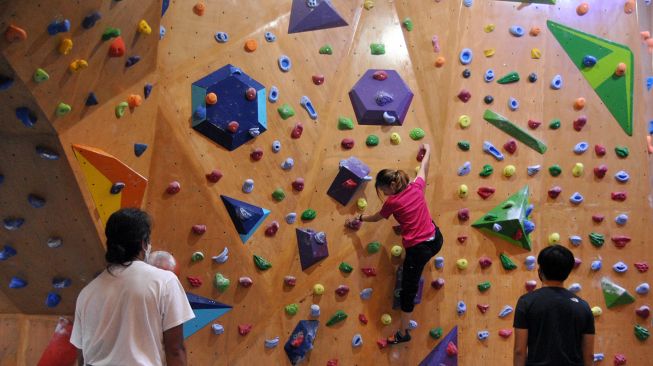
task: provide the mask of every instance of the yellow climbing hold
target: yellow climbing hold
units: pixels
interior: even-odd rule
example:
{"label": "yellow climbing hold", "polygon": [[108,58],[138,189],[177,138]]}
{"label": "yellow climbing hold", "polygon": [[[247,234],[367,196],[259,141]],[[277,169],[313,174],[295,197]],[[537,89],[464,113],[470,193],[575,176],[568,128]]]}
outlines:
{"label": "yellow climbing hold", "polygon": [[558,244],[560,241],[560,234],[555,232],[549,235],[548,240],[549,245],[551,245]]}
{"label": "yellow climbing hold", "polygon": [[394,245],[391,249],[391,252],[392,256],[397,257],[401,256],[403,250],[402,246],[398,245]]}
{"label": "yellow climbing hold", "polygon": [[318,283],[313,286],[313,293],[316,295],[321,295],[324,293],[325,289],[323,285]]}
{"label": "yellow climbing hold", "polygon": [[495,53],[495,49],[493,48],[488,49],[484,50],[484,55],[487,57],[492,57]]}
{"label": "yellow climbing hold", "polygon": [[381,316],[381,323],[386,326],[391,324],[392,322],[392,317],[388,314],[386,313]]}
{"label": "yellow climbing hold", "polygon": [[602,314],[602,310],[599,306],[595,306],[591,308],[592,313],[594,317],[597,317],[601,315]]}
{"label": "yellow climbing hold", "polygon": [[64,55],[68,55],[72,49],[73,47],[73,43],[71,39],[69,38],[65,38],[61,40],[61,41],[58,48],[59,53],[63,54]]}
{"label": "yellow climbing hold", "polygon": [[484,31],[487,33],[493,32],[495,29],[495,24],[489,23],[491,24],[487,24],[484,28]]}
{"label": "yellow climbing hold", "polygon": [[466,128],[470,126],[471,124],[471,118],[467,115],[461,115],[458,120],[458,122],[462,128]]}
{"label": "yellow climbing hold", "polygon": [[508,166],[504,167],[503,174],[506,177],[511,177],[515,174],[516,170],[516,167],[513,165],[506,165]]}
{"label": "yellow climbing hold", "polygon": [[368,203],[367,202],[365,198],[359,198],[357,201],[357,206],[358,210],[363,211],[366,209]]}
{"label": "yellow climbing hold", "polygon": [[397,133],[395,132],[391,134],[390,138],[391,142],[393,145],[397,145],[401,143],[401,136]]}
{"label": "yellow climbing hold", "polygon": [[79,71],[88,67],[88,64],[86,60],[80,59],[76,59],[69,65],[69,69],[72,73],[73,72]]}
{"label": "yellow climbing hold", "polygon": [[468,196],[468,189],[467,185],[463,184],[461,184],[458,189],[458,195],[460,198],[464,198]]}
{"label": "yellow climbing hold", "polygon": [[468,260],[464,258],[463,258],[456,260],[456,267],[457,265],[458,269],[463,270],[467,268],[468,266]]}
{"label": "yellow climbing hold", "polygon": [[541,51],[537,48],[533,48],[531,51],[531,58],[534,59],[540,59],[542,55]]}
{"label": "yellow climbing hold", "polygon": [[576,163],[572,169],[572,175],[575,177],[579,177],[583,174],[584,170],[584,166],[582,163],[578,162],[579,163]]}
{"label": "yellow climbing hold", "polygon": [[150,26],[146,21],[147,20],[142,19],[138,24],[138,32],[143,34],[150,35],[152,31],[151,27]]}
{"label": "yellow climbing hold", "polygon": [[363,6],[366,10],[369,10],[373,8],[374,6],[374,1],[372,0],[365,0]]}

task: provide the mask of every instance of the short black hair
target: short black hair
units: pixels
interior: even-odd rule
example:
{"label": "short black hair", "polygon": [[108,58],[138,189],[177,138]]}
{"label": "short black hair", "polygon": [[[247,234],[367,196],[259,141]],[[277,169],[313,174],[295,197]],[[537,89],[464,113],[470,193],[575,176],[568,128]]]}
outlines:
{"label": "short black hair", "polygon": [[141,251],[144,243],[149,242],[151,231],[151,218],[146,212],[136,208],[125,208],[117,211],[112,214],[107,221],[105,229],[105,233],[107,240],[107,251],[105,257],[108,269],[111,265],[129,266],[133,260],[137,258]]}
{"label": "short black hair", "polygon": [[540,269],[546,280],[559,281],[565,281],[573,268],[575,261],[573,254],[570,250],[560,245],[553,245],[545,248],[539,253],[537,261]]}

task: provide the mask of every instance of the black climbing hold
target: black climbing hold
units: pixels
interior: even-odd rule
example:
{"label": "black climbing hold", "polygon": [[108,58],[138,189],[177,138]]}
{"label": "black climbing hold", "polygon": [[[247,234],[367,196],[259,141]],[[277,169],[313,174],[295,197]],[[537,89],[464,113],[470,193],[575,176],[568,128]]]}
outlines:
{"label": "black climbing hold", "polygon": [[87,106],[91,106],[99,104],[96,96],[93,92],[90,92],[86,100],[85,105]]}
{"label": "black climbing hold", "polygon": [[531,73],[528,78],[529,82],[533,83],[537,81],[538,77],[536,73]]}
{"label": "black climbing hold", "polygon": [[28,201],[31,206],[35,208],[40,208],[44,206],[46,202],[45,198],[42,197],[34,194],[29,194],[28,197]]}
{"label": "black climbing hold", "polygon": [[117,182],[113,184],[110,190],[110,193],[116,195],[114,194],[119,194],[125,187],[125,183],[121,182]]}
{"label": "black climbing hold", "polygon": [[493,96],[489,95],[486,95],[484,98],[485,105],[486,104],[492,104],[494,100]]}
{"label": "black climbing hold", "polygon": [[462,76],[465,78],[469,78],[471,75],[471,71],[469,69],[465,69],[462,73]]}
{"label": "black climbing hold", "polygon": [[0,75],[0,91],[9,89],[12,85],[14,81],[14,79],[8,76],[2,75]]}

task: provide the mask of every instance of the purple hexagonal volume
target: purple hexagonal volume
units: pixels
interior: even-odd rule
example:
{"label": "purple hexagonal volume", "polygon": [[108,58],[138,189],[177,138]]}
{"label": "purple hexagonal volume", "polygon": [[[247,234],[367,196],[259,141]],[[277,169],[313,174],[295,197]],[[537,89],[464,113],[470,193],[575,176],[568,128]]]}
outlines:
{"label": "purple hexagonal volume", "polygon": [[387,70],[369,69],[350,90],[349,95],[358,123],[364,125],[402,125],[413,97],[413,93],[408,86],[397,72],[393,70]]}

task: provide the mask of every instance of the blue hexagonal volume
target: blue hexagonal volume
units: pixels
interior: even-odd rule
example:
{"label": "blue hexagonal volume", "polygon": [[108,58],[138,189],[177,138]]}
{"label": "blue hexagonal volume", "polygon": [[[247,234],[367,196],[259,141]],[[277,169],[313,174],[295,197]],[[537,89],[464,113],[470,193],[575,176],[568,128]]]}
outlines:
{"label": "blue hexagonal volume", "polygon": [[264,86],[243,72],[240,68],[228,64],[192,84],[192,127],[203,135],[227,149],[232,151],[248,141],[256,137],[267,130],[266,103],[266,91]]}

